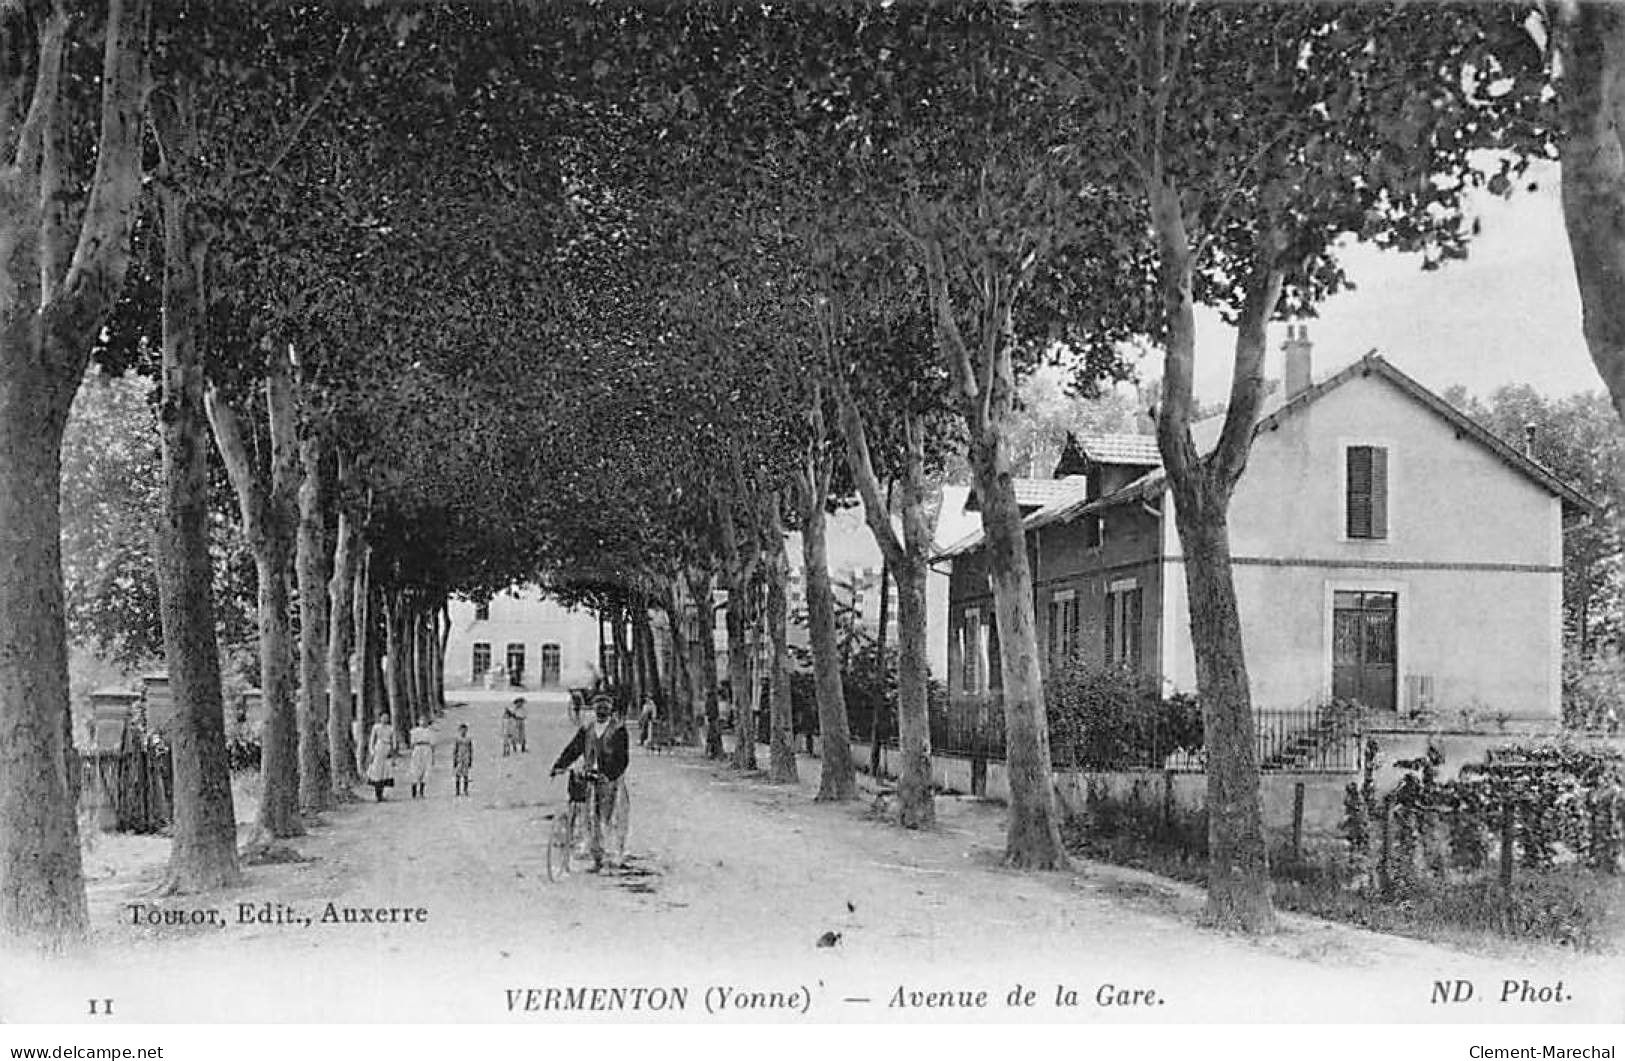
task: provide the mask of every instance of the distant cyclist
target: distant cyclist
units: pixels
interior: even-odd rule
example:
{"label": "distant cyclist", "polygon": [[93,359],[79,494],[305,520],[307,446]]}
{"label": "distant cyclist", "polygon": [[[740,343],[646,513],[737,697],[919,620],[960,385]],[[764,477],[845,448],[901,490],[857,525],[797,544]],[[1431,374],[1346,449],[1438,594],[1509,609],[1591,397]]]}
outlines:
{"label": "distant cyclist", "polygon": [[[590,834],[594,871],[601,869],[606,858],[604,839],[622,793],[622,779],[629,763],[629,738],[625,725],[615,715],[613,702],[607,694],[593,698],[594,720],[579,729],[555,762],[549,776],[557,776],[579,759],[584,773],[593,785],[595,808]],[[618,860],[620,852],[616,851],[610,859],[612,865]]]}

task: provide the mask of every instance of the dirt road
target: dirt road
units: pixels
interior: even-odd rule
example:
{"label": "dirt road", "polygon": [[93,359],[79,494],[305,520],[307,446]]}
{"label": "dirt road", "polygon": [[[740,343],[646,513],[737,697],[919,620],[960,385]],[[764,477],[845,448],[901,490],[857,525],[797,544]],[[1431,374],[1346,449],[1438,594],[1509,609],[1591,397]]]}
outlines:
{"label": "dirt road", "polygon": [[[1294,917],[1270,940],[1250,941],[1201,928],[1199,891],[1134,871],[1084,863],[1071,873],[1023,874],[1000,867],[1004,808],[970,799],[943,799],[938,831],[908,834],[877,818],[868,804],[815,804],[817,761],[803,760],[800,786],[771,786],[685,752],[653,756],[635,748],[628,782],[633,804],[626,870],[550,883],[543,870],[546,829],[563,800],[563,780],[548,781],[548,767],[571,730],[563,699],[531,697],[528,754],[500,756],[500,694],[470,694],[437,725],[437,764],[425,800],[407,799],[404,779],[382,805],[367,798],[329,813],[291,846],[303,861],[249,868],[245,885],[227,896],[157,898],[152,894],[168,845],[158,838],[100,837],[86,859],[97,949],[89,956],[45,965],[11,961],[0,973],[0,1019],[81,1021],[90,998],[115,998],[113,1018],[144,1021],[493,1021],[569,1017],[711,1019],[708,1008],[729,1019],[968,1019],[1218,1021],[1618,1021],[1625,1018],[1625,976],[1618,961],[1541,952],[1491,959]],[[471,797],[453,797],[449,750],[458,722],[468,723],[477,746]],[[1432,1003],[1439,981],[1471,983],[1472,1001]],[[1509,980],[1515,1000],[1499,1001]]]}

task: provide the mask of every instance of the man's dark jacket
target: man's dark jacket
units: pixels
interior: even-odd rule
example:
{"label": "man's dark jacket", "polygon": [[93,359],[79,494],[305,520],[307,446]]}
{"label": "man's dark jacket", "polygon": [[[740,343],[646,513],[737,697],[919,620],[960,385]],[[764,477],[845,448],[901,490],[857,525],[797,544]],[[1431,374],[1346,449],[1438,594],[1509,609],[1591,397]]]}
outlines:
{"label": "man's dark jacket", "polygon": [[[618,780],[629,766],[629,740],[626,726],[616,722],[609,725],[601,739],[597,737],[591,724],[579,729],[561,753],[552,768],[556,771],[563,771],[578,758],[584,759],[589,768],[595,766],[610,781]],[[591,742],[599,743],[596,765],[593,762]]]}

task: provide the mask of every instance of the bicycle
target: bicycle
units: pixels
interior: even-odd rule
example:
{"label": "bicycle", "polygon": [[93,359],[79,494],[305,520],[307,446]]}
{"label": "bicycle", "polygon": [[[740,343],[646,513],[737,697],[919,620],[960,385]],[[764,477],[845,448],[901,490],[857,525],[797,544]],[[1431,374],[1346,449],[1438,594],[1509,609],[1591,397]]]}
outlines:
{"label": "bicycle", "polygon": [[555,882],[570,874],[574,859],[595,858],[601,862],[607,839],[618,853],[624,851],[629,815],[629,797],[623,781],[616,781],[615,805],[607,826],[607,835],[598,835],[600,828],[597,817],[597,794],[599,785],[609,780],[601,772],[572,769],[567,772],[568,805],[564,811],[555,816],[547,848],[546,867],[549,880]]}

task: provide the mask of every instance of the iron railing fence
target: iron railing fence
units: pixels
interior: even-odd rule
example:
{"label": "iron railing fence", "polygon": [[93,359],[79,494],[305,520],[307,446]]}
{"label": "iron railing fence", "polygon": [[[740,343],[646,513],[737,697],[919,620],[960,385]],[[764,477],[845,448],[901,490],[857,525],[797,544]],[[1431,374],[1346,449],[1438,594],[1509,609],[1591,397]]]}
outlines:
{"label": "iron railing fence", "polygon": [[957,699],[937,706],[929,715],[932,753],[971,759],[981,758],[993,762],[1004,762],[1006,733],[1002,703],[994,696],[985,696],[977,700]]}
{"label": "iron railing fence", "polygon": [[[1141,713],[1131,719],[1116,719],[1109,725],[1091,725],[1089,718],[1074,726],[1051,716],[1051,751],[1057,770],[1121,771],[1144,770],[1204,771],[1207,755],[1199,721],[1154,713]],[[1255,753],[1262,772],[1357,772],[1361,764],[1362,729],[1357,714],[1342,707],[1315,707],[1292,710],[1254,711]],[[932,754],[1002,762],[1005,755],[1005,726],[1002,707],[996,700],[957,698],[930,714]]]}
{"label": "iron railing fence", "polygon": [[1345,706],[1337,705],[1287,711],[1258,711],[1254,713],[1255,738],[1260,769],[1265,772],[1323,772],[1346,773],[1357,772],[1361,766],[1362,726],[1358,713]]}

